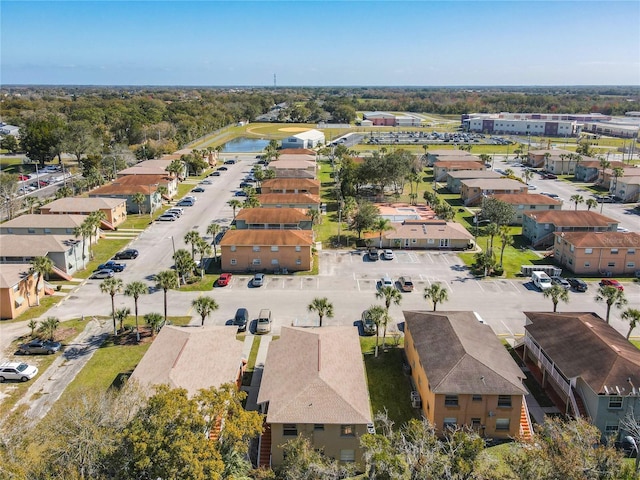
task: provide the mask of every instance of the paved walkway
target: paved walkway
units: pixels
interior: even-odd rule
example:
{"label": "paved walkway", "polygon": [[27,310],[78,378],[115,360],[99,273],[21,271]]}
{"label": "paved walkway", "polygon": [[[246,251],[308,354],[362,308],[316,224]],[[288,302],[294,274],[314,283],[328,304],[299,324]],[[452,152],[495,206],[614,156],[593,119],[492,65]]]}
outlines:
{"label": "paved walkway", "polygon": [[[252,411],[258,410],[257,400],[263,371],[269,346],[272,339],[272,336],[259,336],[258,338],[260,342],[253,373],[250,387],[243,387],[242,390],[247,392],[248,394],[246,405],[246,409]],[[255,335],[246,335],[243,353],[244,354],[246,350],[246,358],[248,358]]]}

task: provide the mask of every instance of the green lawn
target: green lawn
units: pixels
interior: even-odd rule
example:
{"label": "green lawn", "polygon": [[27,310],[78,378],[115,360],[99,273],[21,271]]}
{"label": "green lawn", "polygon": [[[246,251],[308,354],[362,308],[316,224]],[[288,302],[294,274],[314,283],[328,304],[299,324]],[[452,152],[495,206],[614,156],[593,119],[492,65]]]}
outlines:
{"label": "green lawn", "polygon": [[74,273],[74,278],[88,278],[95,270],[99,264],[101,264],[112,258],[117,252],[121,250],[132,241],[128,239],[108,238],[104,238],[92,246],[92,250],[95,258],[87,263],[87,268],[81,271]]}
{"label": "green lawn", "polygon": [[261,339],[261,336],[254,336],[252,345],[246,367],[245,372],[242,379],[242,386],[251,386],[252,377],[259,348]]}

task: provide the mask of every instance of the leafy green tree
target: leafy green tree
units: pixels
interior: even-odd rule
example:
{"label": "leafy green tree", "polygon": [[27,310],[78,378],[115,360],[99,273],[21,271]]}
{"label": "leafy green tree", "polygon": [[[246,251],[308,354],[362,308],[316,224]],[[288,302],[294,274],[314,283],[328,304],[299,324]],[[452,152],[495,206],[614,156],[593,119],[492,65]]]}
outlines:
{"label": "leafy green tree", "polygon": [[146,323],[149,327],[151,331],[152,337],[155,337],[155,335],[161,328],[166,322],[166,316],[163,318],[162,314],[156,312],[152,312],[144,315],[144,319]]}
{"label": "leafy green tree", "polygon": [[0,140],[0,148],[7,150],[11,155],[17,152],[19,147],[17,138],[12,135],[4,135]]}
{"label": "leafy green tree", "polygon": [[628,302],[623,291],[616,288],[616,287],[604,285],[605,286],[600,286],[595,297],[596,302],[606,302],[606,323],[609,323],[611,306],[614,306],[619,309],[626,305]]}
{"label": "leafy green tree", "polygon": [[372,230],[379,232],[379,248],[382,248],[382,234],[386,231],[393,229],[389,220],[385,218],[379,217],[373,223]]}
{"label": "leafy green tree", "polygon": [[319,316],[319,326],[322,327],[323,319],[326,315],[327,318],[333,318],[334,314],[334,308],[332,303],[325,297],[316,297],[310,303],[307,308],[309,312],[315,311]]}
{"label": "leafy green tree", "polygon": [[350,478],[355,474],[355,469],[353,465],[349,464],[341,464],[337,461],[324,455],[315,449],[308,438],[302,435],[300,435],[294,439],[288,441],[282,446],[284,458],[283,463],[276,468],[277,474],[277,478],[283,480],[336,480]]}
{"label": "leafy green tree", "polygon": [[483,218],[489,219],[493,223],[497,224],[498,226],[510,224],[516,213],[515,208],[510,204],[494,198],[490,197],[483,200],[481,213]]}
{"label": "leafy green tree", "polygon": [[124,322],[129,315],[131,310],[127,307],[123,307],[115,310],[115,317],[118,322],[119,322],[120,328],[120,332],[124,332]]}
{"label": "leafy green tree", "polygon": [[7,216],[9,220],[13,218],[17,210],[19,209],[22,202],[18,194],[18,190],[20,186],[19,179],[17,174],[9,174],[4,172],[0,172],[0,197],[5,199],[4,206],[6,209]]}
{"label": "leafy green tree", "polygon": [[640,310],[633,308],[629,308],[624,311],[621,316],[621,319],[629,323],[629,329],[625,339],[629,340],[632,332],[637,326],[640,322]]}
{"label": "leafy green tree", "polygon": [[179,289],[178,276],[177,278],[176,273],[171,270],[165,270],[155,275],[156,288],[162,289],[164,293],[164,321],[167,322],[167,293],[169,289]]}
{"label": "leafy green tree", "polygon": [[60,322],[58,318],[52,316],[48,316],[44,321],[41,321],[38,330],[45,338],[52,341],[55,339],[55,335],[60,324]]}
{"label": "leafy green tree", "polygon": [[424,291],[423,296],[426,300],[431,301],[433,305],[433,310],[435,313],[438,303],[443,303],[449,299],[449,294],[447,288],[442,286],[441,282],[433,282],[429,287],[425,287]]}
{"label": "leafy green tree", "polygon": [[211,297],[206,296],[202,296],[192,301],[192,305],[195,310],[201,317],[201,325],[203,326],[206,318],[212,313],[220,307],[215,300]]}
{"label": "leafy green tree", "polygon": [[111,298],[114,335],[117,335],[116,314],[115,303],[114,298],[116,294],[122,292],[123,288],[123,281],[120,279],[112,277],[113,278],[108,278],[101,282],[100,287],[101,292],[109,294]]}
{"label": "leafy green tree", "polygon": [[565,303],[569,303],[569,294],[567,290],[560,285],[554,284],[549,288],[543,291],[543,296],[546,298],[551,298],[553,305],[553,313],[557,312],[557,306],[560,300]]}
{"label": "leafy green tree", "polygon": [[438,218],[445,221],[451,221],[455,217],[455,213],[452,207],[446,202],[439,202],[436,206],[434,210]]}
{"label": "leafy green tree", "polygon": [[39,163],[40,167],[44,167],[46,162],[53,160],[61,149],[65,127],[64,121],[61,116],[51,113],[44,115],[37,115],[27,119],[24,127],[20,129],[21,144],[27,156],[32,160]]}
{"label": "leafy green tree", "polygon": [[350,228],[357,231],[359,240],[361,237],[361,233],[364,231],[371,230],[374,226],[379,213],[378,207],[367,201],[360,201],[357,206],[357,210],[350,223]]}
{"label": "leafy green tree", "polygon": [[134,298],[134,311],[135,315],[136,335],[136,342],[140,341],[139,327],[138,318],[139,320],[138,304],[138,300],[140,296],[146,294],[148,290],[147,286],[144,282],[138,281],[134,281],[127,284],[124,288],[124,295]]}
{"label": "leafy green tree", "polygon": [[142,208],[144,205],[146,201],[146,197],[143,193],[139,192],[136,192],[131,198],[132,202],[137,205],[138,209],[138,214],[141,215],[143,214]]}
{"label": "leafy green tree", "polygon": [[191,256],[191,254],[185,249],[178,249],[173,257],[174,258],[175,268],[178,275],[182,280],[182,284],[186,283],[186,278],[191,275],[195,268],[195,262]]}
{"label": "leafy green tree", "polygon": [[62,146],[63,150],[74,155],[79,163],[82,156],[88,152],[96,152],[99,148],[99,140],[96,134],[95,127],[85,120],[75,120],[70,122],[65,129],[62,140]]}
{"label": "leafy green tree", "polygon": [[49,257],[43,256],[34,257],[31,263],[31,272],[37,275],[36,286],[36,305],[40,305],[40,297],[39,293],[40,289],[40,283],[43,277],[47,276],[53,271],[54,265],[53,261]]}

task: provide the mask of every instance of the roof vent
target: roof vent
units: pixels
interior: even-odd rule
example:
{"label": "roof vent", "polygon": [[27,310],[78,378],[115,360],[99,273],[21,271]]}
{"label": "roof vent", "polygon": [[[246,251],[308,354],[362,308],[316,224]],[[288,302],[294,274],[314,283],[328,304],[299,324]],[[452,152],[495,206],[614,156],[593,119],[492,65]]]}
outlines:
{"label": "roof vent", "polygon": [[615,351],[616,353],[620,353],[620,348],[615,345],[610,345],[611,349]]}
{"label": "roof vent", "polygon": [[585,325],[589,328],[593,329],[594,327],[591,323],[587,322],[585,322]]}

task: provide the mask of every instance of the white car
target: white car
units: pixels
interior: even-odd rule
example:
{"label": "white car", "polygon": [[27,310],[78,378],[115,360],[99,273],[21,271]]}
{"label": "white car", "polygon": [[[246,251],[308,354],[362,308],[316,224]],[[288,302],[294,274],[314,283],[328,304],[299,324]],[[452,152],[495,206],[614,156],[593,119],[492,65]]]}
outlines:
{"label": "white car", "polygon": [[390,276],[387,274],[385,274],[382,278],[380,283],[381,287],[393,287],[394,285],[394,283]]}
{"label": "white car", "polygon": [[6,362],[1,364],[0,365],[0,382],[4,382],[6,380],[18,380],[25,382],[38,374],[38,368],[22,362]]}
{"label": "white car", "polygon": [[391,260],[395,258],[394,253],[393,251],[389,249],[385,249],[383,252],[382,258],[386,260]]}

